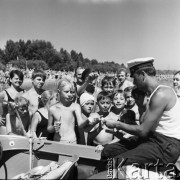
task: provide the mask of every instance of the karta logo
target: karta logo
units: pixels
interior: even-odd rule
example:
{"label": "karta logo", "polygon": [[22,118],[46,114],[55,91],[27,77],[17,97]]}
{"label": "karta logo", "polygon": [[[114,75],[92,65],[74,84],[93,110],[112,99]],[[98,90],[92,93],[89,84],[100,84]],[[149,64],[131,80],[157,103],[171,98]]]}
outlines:
{"label": "karta logo", "polygon": [[[122,160],[116,159],[109,159],[108,164],[108,173],[107,175],[108,179],[111,179],[115,178],[123,180],[165,180],[176,179],[180,178],[180,172],[175,165],[176,164],[170,163],[166,164],[160,163],[159,159],[158,158],[156,163],[146,163],[144,164],[134,163],[131,165],[127,165],[126,163],[128,159],[120,159]],[[118,163],[118,167],[117,165]],[[113,170],[112,168],[113,166]]]}

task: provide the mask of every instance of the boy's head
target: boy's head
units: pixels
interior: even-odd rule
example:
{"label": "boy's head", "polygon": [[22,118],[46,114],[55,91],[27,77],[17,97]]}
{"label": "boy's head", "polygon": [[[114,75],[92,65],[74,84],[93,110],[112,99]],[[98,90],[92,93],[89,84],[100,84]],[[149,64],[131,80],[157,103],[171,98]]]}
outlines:
{"label": "boy's head", "polygon": [[18,112],[21,112],[19,113],[24,114],[28,111],[29,101],[25,98],[21,96],[20,97],[16,97],[14,101],[16,103]]}
{"label": "boy's head", "polygon": [[101,82],[102,86],[101,85],[102,90],[108,92],[109,95],[112,95],[114,91],[116,84],[116,79],[112,77],[108,76],[105,76],[102,80]]}
{"label": "boy's head", "polygon": [[82,82],[82,74],[84,70],[84,68],[80,67],[78,67],[75,72],[75,77],[77,78],[77,82]]}
{"label": "boy's head", "polygon": [[113,97],[113,104],[116,109],[123,109],[125,106],[126,102],[125,95],[123,90],[118,90],[114,92]]}
{"label": "boy's head", "polygon": [[127,70],[124,68],[120,68],[117,73],[117,77],[120,83],[123,83],[126,79],[127,74]]}
{"label": "boy's head", "polygon": [[135,100],[133,96],[132,95],[132,91],[134,87],[135,86],[128,86],[130,87],[126,87],[124,90],[126,100],[126,104],[127,106],[131,106],[131,107],[135,105]]}
{"label": "boy's head", "polygon": [[34,70],[34,72],[32,74],[32,81],[34,82],[32,82],[35,87],[39,89],[41,89],[43,86],[45,82],[46,78],[46,73],[44,71],[40,70]]}
{"label": "boy's head", "polygon": [[102,91],[98,94],[97,99],[97,101],[100,111],[104,112],[108,112],[110,107],[111,107],[112,99],[108,92],[104,91]]}
{"label": "boy's head", "polygon": [[85,93],[87,92],[83,93],[80,97],[80,103],[82,110],[82,112],[86,114],[90,114],[92,111],[94,107],[95,103],[95,99],[93,95],[89,93]]}

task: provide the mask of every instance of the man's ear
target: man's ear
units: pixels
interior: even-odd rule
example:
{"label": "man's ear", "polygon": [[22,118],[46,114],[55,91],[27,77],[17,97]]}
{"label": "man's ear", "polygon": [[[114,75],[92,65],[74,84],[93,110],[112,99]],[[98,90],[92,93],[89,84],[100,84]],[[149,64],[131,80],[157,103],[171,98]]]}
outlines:
{"label": "man's ear", "polygon": [[147,75],[145,71],[142,71],[141,75],[142,74],[143,81],[144,81]]}

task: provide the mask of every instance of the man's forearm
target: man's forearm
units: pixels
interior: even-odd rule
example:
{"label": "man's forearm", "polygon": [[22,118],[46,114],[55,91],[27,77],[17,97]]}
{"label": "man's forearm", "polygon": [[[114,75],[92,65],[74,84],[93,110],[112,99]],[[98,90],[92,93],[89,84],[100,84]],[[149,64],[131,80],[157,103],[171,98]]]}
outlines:
{"label": "man's forearm", "polygon": [[131,125],[121,122],[117,121],[115,125],[115,128],[119,130],[122,130],[130,134],[142,137],[145,137],[147,135],[143,130],[141,126],[142,125]]}
{"label": "man's forearm", "polygon": [[80,96],[83,92],[84,94],[84,92],[86,89],[89,83],[89,80],[86,80],[77,90],[77,95]]}

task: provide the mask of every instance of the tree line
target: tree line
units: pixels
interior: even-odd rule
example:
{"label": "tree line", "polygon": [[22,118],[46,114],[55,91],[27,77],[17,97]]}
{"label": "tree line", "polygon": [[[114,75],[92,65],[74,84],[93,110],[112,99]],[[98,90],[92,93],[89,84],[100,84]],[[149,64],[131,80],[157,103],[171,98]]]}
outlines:
{"label": "tree line", "polygon": [[25,41],[20,39],[19,41],[14,42],[13,40],[9,40],[7,41],[4,49],[0,49],[0,69],[4,69],[6,64],[12,64],[12,65],[22,69],[31,68],[35,68],[40,67],[45,70],[50,69],[58,71],[71,71],[75,70],[78,66],[81,66],[85,68],[90,67],[94,69],[104,73],[107,72],[115,72],[120,68],[126,68],[124,64],[119,64],[112,61],[111,62],[105,61],[107,62],[98,62],[98,60],[94,59],[84,58],[82,53],[80,51],[79,53],[74,50],[70,52],[62,48],[59,51],[55,49],[51,42],[43,40],[29,40]]}
{"label": "tree line", "polygon": [[[110,72],[116,72],[121,68],[128,68],[122,63],[123,64],[116,63],[113,61],[98,62],[98,60],[94,59],[84,58],[82,53],[80,51],[79,53],[74,50],[70,52],[62,48],[59,51],[55,49],[51,42],[43,40],[29,40],[25,41],[21,39],[19,41],[7,40],[6,44],[4,49],[0,49],[0,69],[5,70],[5,68],[8,63],[19,68],[23,69],[30,68],[28,69],[38,68],[40,67],[45,70],[50,69],[58,71],[73,71],[79,66],[81,66],[85,68],[90,67],[98,71],[103,73]],[[157,74],[174,74],[175,70],[157,70]]]}

